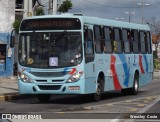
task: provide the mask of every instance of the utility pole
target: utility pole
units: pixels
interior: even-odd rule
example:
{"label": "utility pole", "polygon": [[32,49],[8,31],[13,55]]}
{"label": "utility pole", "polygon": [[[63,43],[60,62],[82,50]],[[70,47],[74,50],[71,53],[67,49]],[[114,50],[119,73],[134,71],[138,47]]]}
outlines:
{"label": "utility pole", "polygon": [[53,0],[49,0],[49,4],[48,15],[52,15],[53,11]]}
{"label": "utility pole", "polygon": [[127,21],[131,22],[131,16],[135,14],[134,12],[125,12],[125,14],[128,14],[129,20]]}
{"label": "utility pole", "polygon": [[135,13],[136,15],[135,10],[135,0],[133,0],[133,7],[134,17],[134,21],[132,22],[135,22]]}
{"label": "utility pole", "polygon": [[23,18],[29,17],[33,15],[33,10],[32,9],[33,5],[31,4],[33,4],[32,0],[24,0],[24,11]]}
{"label": "utility pole", "polygon": [[60,5],[61,5],[61,1],[63,0],[49,0],[49,5],[48,14],[51,15],[56,15],[58,12],[57,11]]}
{"label": "utility pole", "polygon": [[141,2],[143,3],[138,3],[136,4],[142,7],[142,25],[144,22],[144,8],[145,6],[149,6],[151,4],[145,3],[144,4],[144,0]]}

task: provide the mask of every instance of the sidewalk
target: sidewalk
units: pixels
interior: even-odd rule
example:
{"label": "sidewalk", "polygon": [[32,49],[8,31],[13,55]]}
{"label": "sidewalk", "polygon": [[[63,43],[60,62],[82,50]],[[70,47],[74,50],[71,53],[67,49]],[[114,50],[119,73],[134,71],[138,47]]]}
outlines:
{"label": "sidewalk", "polygon": [[18,89],[18,81],[17,76],[11,76],[13,77],[4,78],[0,78],[0,101],[6,101],[18,99],[29,97],[28,95],[20,95]]}
{"label": "sidewalk", "polygon": [[154,79],[160,79],[160,70],[155,70],[153,76]]}
{"label": "sidewalk", "polygon": [[[17,76],[13,76],[9,78],[0,78],[0,101],[6,101],[14,99],[18,99],[24,97],[22,98],[29,96],[27,95],[19,95],[18,90],[18,83]],[[154,73],[154,77],[152,78],[156,79],[160,79],[160,71],[155,71]]]}

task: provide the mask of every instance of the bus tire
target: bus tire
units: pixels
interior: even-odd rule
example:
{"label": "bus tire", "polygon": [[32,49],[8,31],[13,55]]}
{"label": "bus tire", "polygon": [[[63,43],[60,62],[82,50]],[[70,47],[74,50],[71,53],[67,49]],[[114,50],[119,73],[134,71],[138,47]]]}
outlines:
{"label": "bus tire", "polygon": [[46,103],[50,101],[51,95],[49,94],[41,94],[37,95],[38,100],[42,103]]}
{"label": "bus tire", "polygon": [[97,102],[101,99],[102,88],[102,84],[103,80],[99,78],[98,81],[96,88],[96,93],[93,94],[93,99],[96,103]]}
{"label": "bus tire", "polygon": [[139,76],[137,72],[134,76],[134,81],[133,86],[130,90],[130,94],[135,95],[139,94],[138,93],[139,87]]}

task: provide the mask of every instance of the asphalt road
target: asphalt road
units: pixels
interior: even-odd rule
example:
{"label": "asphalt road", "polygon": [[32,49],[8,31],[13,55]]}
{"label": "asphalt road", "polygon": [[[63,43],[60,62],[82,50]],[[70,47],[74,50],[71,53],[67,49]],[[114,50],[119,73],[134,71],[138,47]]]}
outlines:
{"label": "asphalt road", "polygon": [[[138,113],[160,113],[160,104],[159,100],[160,96],[160,79],[154,79],[150,84],[141,88],[139,94],[135,96],[129,95],[123,95],[119,92],[118,91],[110,92],[104,94],[101,101],[97,102],[92,102],[92,101],[89,96],[69,96],[65,95],[61,96],[58,95],[52,96],[51,102],[43,104],[39,102],[36,98],[31,98],[18,100],[10,101],[4,101],[0,102],[0,113],[25,114],[23,113],[34,114],[46,114],[43,116],[47,117],[48,114],[50,119],[51,118],[58,118],[62,119],[64,116],[64,120],[66,118],[91,118],[95,119],[96,118],[101,119],[101,117],[105,119],[109,116],[111,120],[112,119],[119,116],[119,114]],[[156,107],[152,106],[156,104]],[[107,112],[107,117],[106,115]]]}

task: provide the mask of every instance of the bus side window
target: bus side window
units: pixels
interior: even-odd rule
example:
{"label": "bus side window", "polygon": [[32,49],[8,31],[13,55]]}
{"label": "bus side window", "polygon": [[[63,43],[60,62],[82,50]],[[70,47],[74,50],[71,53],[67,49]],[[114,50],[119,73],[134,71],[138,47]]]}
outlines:
{"label": "bus side window", "polygon": [[114,28],[114,37],[113,48],[115,53],[122,53],[122,45],[121,34],[121,30],[118,28]]}
{"label": "bus side window", "polygon": [[85,34],[85,53],[88,54],[93,54],[93,43],[92,34],[92,30],[88,30]]}
{"label": "bus side window", "polygon": [[146,53],[146,49],[145,40],[145,35],[144,31],[140,31],[140,43],[141,49],[141,53]]}
{"label": "bus side window", "polygon": [[91,29],[87,29],[89,30],[86,30],[84,34],[85,36],[84,40],[85,42],[85,52],[86,64],[88,62],[92,62],[94,59],[94,51],[93,38],[93,33]]}
{"label": "bus side window", "polygon": [[132,30],[127,33],[129,33],[128,37],[130,41],[130,51],[133,52],[133,41],[135,40],[134,31],[135,30]]}
{"label": "bus side window", "polygon": [[147,32],[145,32],[144,43],[145,41],[145,53],[148,53],[148,43],[147,36]]}
{"label": "bus side window", "polygon": [[125,29],[123,29],[122,32],[123,43],[124,45],[123,44],[124,48],[124,53],[130,53],[131,51],[131,40],[130,31]]}
{"label": "bus side window", "polygon": [[150,55],[152,52],[152,48],[151,39],[150,32],[147,32],[146,36],[148,36],[146,38],[147,40],[148,52]]}
{"label": "bus side window", "polygon": [[100,26],[96,26],[94,27],[94,31],[95,45],[95,49],[97,53],[103,53],[104,48],[103,47],[102,33],[101,31],[102,31]]}
{"label": "bus side window", "polygon": [[111,53],[112,51],[112,29],[108,27],[104,27],[103,32],[104,30],[104,52],[107,53]]}
{"label": "bus side window", "polygon": [[135,30],[133,32],[133,53],[134,53],[138,54],[140,49],[139,42],[139,37],[138,32],[139,31]]}

